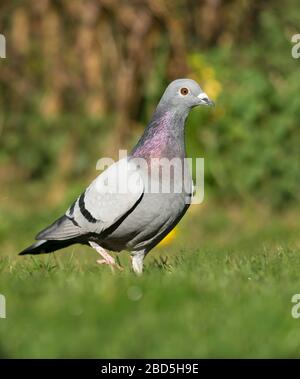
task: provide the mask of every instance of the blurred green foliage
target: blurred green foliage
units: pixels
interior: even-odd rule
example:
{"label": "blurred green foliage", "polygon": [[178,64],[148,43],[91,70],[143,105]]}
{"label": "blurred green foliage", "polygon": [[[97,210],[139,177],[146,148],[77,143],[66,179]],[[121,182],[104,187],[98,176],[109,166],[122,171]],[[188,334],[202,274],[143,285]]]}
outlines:
{"label": "blurred green foliage", "polygon": [[22,184],[25,180],[46,182],[72,183],[95,175],[94,164],[101,155],[115,154],[117,149],[133,146],[169,80],[182,76],[189,76],[196,79],[216,102],[215,110],[198,109],[192,112],[187,126],[187,148],[190,156],[205,156],[206,192],[222,201],[239,202],[251,200],[265,203],[274,208],[282,208],[300,199],[299,151],[300,81],[299,60],[292,59],[290,37],[299,31],[300,17],[295,0],[281,1],[174,1],[97,1],[51,2],[44,0],[39,2],[2,1],[0,7],[0,29],[7,37],[7,59],[0,61],[0,102],[1,106],[0,129],[0,179],[3,189]]}

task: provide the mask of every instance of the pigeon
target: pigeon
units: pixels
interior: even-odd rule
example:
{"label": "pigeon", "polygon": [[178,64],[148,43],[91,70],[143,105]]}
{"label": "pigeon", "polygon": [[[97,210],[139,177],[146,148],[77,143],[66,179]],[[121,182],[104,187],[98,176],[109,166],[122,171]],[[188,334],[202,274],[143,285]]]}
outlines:
{"label": "pigeon", "polygon": [[[147,127],[136,145],[127,156],[112,164],[98,176],[76,200],[60,218],[36,235],[37,242],[23,250],[19,255],[49,253],[77,243],[90,246],[98,252],[101,257],[96,263],[108,265],[112,268],[122,269],[118,262],[108,251],[119,252],[125,250],[130,252],[133,271],[137,274],[142,274],[144,258],[177,224],[186,212],[191,202],[193,194],[193,184],[188,165],[185,162],[186,155],[184,134],[185,122],[190,111],[194,106],[214,104],[193,79],[178,79],[173,81],[168,85],[159,102]],[[162,171],[162,162],[176,162],[166,176]],[[177,166],[181,169],[180,174],[175,173]]]}

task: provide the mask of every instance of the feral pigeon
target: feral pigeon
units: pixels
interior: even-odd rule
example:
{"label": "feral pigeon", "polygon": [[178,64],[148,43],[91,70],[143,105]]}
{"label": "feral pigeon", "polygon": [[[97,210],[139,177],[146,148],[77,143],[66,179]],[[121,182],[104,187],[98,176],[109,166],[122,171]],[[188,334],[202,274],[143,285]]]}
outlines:
{"label": "feral pigeon", "polygon": [[[213,103],[194,80],[187,79],[179,79],[170,83],[166,89],[149,123],[139,141],[128,156],[111,165],[97,177],[69,208],[64,215],[59,218],[51,225],[39,233],[36,237],[37,242],[22,251],[20,255],[48,253],[61,249],[76,243],[89,245],[97,251],[102,258],[96,262],[122,269],[115,260],[106,250],[117,252],[127,250],[131,254],[133,271],[138,274],[142,274],[144,257],[155,246],[172,230],[186,212],[190,204],[193,190],[192,180],[185,159],[186,155],[185,151],[184,130],[185,122],[191,108],[200,105],[212,105]],[[166,174],[162,172],[162,161],[175,163],[172,171]],[[175,175],[175,165],[182,168],[179,175]]]}

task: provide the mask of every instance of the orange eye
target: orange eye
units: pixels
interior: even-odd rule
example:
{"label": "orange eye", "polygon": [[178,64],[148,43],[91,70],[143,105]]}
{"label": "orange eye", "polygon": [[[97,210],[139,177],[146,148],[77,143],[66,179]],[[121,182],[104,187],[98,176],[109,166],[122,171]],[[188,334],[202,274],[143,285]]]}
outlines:
{"label": "orange eye", "polygon": [[188,88],[184,88],[186,87],[180,89],[180,91],[181,95],[186,96],[189,92]]}

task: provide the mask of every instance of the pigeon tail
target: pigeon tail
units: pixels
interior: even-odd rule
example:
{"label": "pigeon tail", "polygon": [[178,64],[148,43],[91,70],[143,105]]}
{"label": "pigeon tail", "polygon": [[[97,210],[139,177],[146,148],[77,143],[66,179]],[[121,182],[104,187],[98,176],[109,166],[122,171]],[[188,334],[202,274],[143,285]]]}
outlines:
{"label": "pigeon tail", "polygon": [[74,241],[67,241],[69,240],[61,241],[57,241],[51,240],[49,241],[45,240],[41,240],[37,242],[28,247],[21,252],[20,251],[19,255],[38,254],[50,253],[55,251],[66,247],[74,243]]}
{"label": "pigeon tail", "polygon": [[66,240],[77,237],[81,234],[81,229],[74,219],[64,215],[58,219],[52,224],[37,234],[36,239],[38,240]]}

